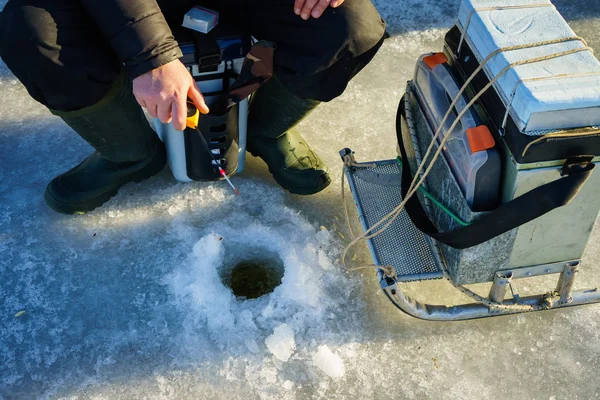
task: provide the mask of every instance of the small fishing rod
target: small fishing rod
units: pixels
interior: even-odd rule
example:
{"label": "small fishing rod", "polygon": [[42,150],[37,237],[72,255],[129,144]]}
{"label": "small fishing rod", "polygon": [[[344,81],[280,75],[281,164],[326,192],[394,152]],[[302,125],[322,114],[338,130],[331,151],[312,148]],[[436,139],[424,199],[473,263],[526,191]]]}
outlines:
{"label": "small fishing rod", "polygon": [[198,127],[199,120],[200,114],[198,109],[192,102],[188,101],[187,104],[187,112],[186,125],[188,128],[195,129],[199,135],[202,143],[207,152],[211,155],[214,164],[218,170],[220,175],[225,179],[237,195],[240,195],[240,193],[233,184],[221,166],[214,156],[206,139]]}

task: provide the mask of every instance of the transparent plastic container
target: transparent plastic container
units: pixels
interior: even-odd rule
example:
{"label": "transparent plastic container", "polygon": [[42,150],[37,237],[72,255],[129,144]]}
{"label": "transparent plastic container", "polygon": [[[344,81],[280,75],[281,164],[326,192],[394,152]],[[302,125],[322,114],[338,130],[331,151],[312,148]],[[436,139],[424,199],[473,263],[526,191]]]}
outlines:
{"label": "transparent plastic container", "polygon": [[[444,147],[442,152],[466,199],[473,211],[481,211],[490,210],[496,207],[498,203],[498,193],[500,185],[501,160],[490,132],[486,127],[481,125],[474,109],[469,109],[460,120],[452,132],[449,131],[460,112],[466,108],[468,100],[463,93],[448,118],[438,138],[438,145],[447,135],[451,135]],[[433,131],[437,131],[452,102],[458,95],[460,87],[448,64],[441,62],[444,56],[432,54],[425,54],[419,58],[416,68],[413,86],[420,104]],[[487,145],[481,146],[480,140],[484,140]]]}

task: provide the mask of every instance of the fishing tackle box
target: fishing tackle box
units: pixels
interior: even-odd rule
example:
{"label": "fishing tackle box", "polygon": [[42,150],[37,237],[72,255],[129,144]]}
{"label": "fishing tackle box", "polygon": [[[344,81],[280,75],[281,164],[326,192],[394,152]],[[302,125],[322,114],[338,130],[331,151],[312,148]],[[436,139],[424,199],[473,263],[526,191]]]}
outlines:
{"label": "fishing tackle box", "polygon": [[497,206],[501,167],[499,154],[496,148],[494,140],[487,126],[483,125],[474,110],[468,110],[460,120],[456,122],[456,127],[450,131],[458,113],[466,108],[467,102],[466,95],[458,96],[460,87],[443,53],[423,55],[418,59],[413,80],[416,96],[432,131],[438,130],[444,117],[449,109],[453,99],[458,97],[458,101],[452,112],[452,118],[447,118],[438,138],[438,146],[445,137],[449,136],[442,152],[470,208],[475,211],[483,211],[492,209]]}
{"label": "fishing tackle box", "polygon": [[[485,68],[471,80],[471,76],[490,53],[503,54],[503,48],[528,38],[536,42],[540,37],[526,32],[529,27],[544,27],[549,32],[563,32],[555,46],[535,45],[537,52],[521,52],[522,59],[535,58],[545,49],[549,54],[570,52],[556,59],[576,54],[586,56],[574,58],[582,63],[572,67],[583,81],[593,78],[598,62],[578,38],[564,48],[562,38],[575,36],[559,14],[543,0],[463,0],[460,19],[445,39],[444,53],[447,65],[481,122],[489,128],[501,161],[499,204],[494,210],[480,212],[472,210],[457,179],[444,148],[432,166],[431,159],[441,142],[433,140],[435,126],[431,122],[431,107],[451,104],[441,101],[427,102],[417,77],[409,82],[399,105],[396,122],[400,159],[357,162],[351,149],[343,149],[340,153],[347,178],[363,229],[369,234],[366,239],[381,288],[389,299],[401,310],[415,317],[431,320],[458,320],[549,309],[600,302],[600,290],[596,288],[574,290],[575,278],[600,210],[600,174],[594,169],[600,161],[600,132],[591,122],[597,115],[588,111],[600,106],[589,96],[597,87],[585,92],[583,98],[571,97],[569,101],[551,96],[549,103],[533,104],[543,97],[536,90],[558,90],[552,86],[552,79],[565,80],[564,73],[540,62],[544,84],[539,86],[537,76],[518,74],[541,70],[518,67],[508,85]],[[430,280],[444,277],[462,293],[471,297],[474,302],[460,305],[428,304],[406,294],[402,286],[408,282]],[[518,279],[559,274],[557,285],[549,291],[525,297],[520,297],[515,284]],[[496,48],[489,45],[483,55],[474,50],[470,35],[487,36],[486,30],[506,34],[506,42]],[[421,186],[399,211],[420,164],[430,171]],[[462,27],[477,19],[494,22],[462,35]],[[489,283],[489,296],[480,295],[464,285]],[[551,15],[533,13],[528,7],[551,10]],[[458,101],[456,109],[448,116],[452,120],[464,109]],[[520,12],[519,17],[496,15],[508,10]],[[545,130],[527,130],[542,123],[549,123]],[[423,157],[431,143],[433,149],[426,161]],[[543,18],[548,22],[539,24],[536,18]],[[557,114],[546,120],[548,113]],[[542,40],[553,40],[545,35]]]}
{"label": "fishing tackle box", "polygon": [[[190,30],[182,29],[175,34],[183,54],[181,60],[193,76],[209,108],[233,84],[240,73],[246,55],[251,45],[251,38],[228,25],[221,22],[210,33],[204,34]],[[233,106],[225,113],[220,115],[210,114],[201,116],[198,128],[205,138],[215,158],[228,176],[241,172],[245,163],[247,121],[248,113],[248,98]],[[180,182],[223,180],[214,164],[212,157],[208,154],[196,130],[187,128],[183,131],[176,130],[171,123],[164,124],[155,118],[154,123],[156,132],[166,147],[168,163],[175,178]]]}

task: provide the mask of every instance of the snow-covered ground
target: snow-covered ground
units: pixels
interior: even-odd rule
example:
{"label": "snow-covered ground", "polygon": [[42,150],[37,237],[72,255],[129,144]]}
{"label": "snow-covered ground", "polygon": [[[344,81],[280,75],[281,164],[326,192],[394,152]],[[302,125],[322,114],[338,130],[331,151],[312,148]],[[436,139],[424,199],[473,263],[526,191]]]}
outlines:
{"label": "snow-covered ground", "polygon": [[[342,97],[320,107],[300,128],[331,166],[334,182],[324,193],[309,197],[292,196],[277,188],[262,162],[250,157],[247,171],[233,179],[243,195],[235,197],[224,183],[177,184],[168,169],[144,183],[127,185],[116,198],[95,212],[82,216],[62,216],[47,210],[42,197],[46,182],[82,159],[91,150],[83,141],[30,97],[2,63],[0,70],[0,398],[189,399],[382,399],[387,398],[432,399],[588,399],[600,397],[600,306],[453,323],[428,323],[403,315],[383,296],[372,273],[346,273],[338,258],[348,240],[340,194],[339,148],[352,147],[360,160],[394,158],[394,118],[396,107],[419,53],[440,49],[443,36],[458,12],[458,0],[376,0],[376,4],[388,23],[391,36],[373,62],[355,79]],[[222,268],[255,252],[271,254],[285,263],[284,281],[272,294],[242,303],[221,283]],[[560,0],[555,3],[576,31],[600,51],[600,0]],[[415,294],[432,302],[463,302],[445,282],[413,284]],[[580,281],[590,287],[600,279],[600,231],[590,243]],[[525,293],[544,290],[548,281],[540,280],[520,289]],[[368,261],[364,245],[355,249],[355,264]]]}

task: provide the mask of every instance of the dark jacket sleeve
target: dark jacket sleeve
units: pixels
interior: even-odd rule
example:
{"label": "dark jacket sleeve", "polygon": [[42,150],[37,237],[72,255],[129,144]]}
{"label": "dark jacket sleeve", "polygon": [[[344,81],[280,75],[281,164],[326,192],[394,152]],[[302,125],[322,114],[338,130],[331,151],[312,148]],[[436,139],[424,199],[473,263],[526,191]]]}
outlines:
{"label": "dark jacket sleeve", "polygon": [[182,54],[160,9],[155,0],[82,0],[83,5],[98,25],[103,33],[107,38],[130,76],[134,78],[160,66],[179,58]]}

